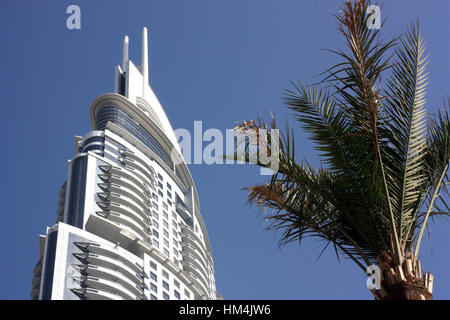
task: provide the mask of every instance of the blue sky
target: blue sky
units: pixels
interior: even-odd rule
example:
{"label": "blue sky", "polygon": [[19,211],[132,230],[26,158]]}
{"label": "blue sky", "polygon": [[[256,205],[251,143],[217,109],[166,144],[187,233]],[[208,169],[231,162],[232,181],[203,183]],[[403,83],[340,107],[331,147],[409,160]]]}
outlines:
{"label": "blue sky", "polygon": [[[322,49],[343,47],[332,14],[337,12],[342,1],[312,0],[305,1],[291,0],[267,1],[258,0],[122,1],[9,1],[0,2],[0,90],[1,94],[0,143],[2,148],[0,190],[2,204],[0,213],[2,261],[0,268],[0,299],[29,299],[33,268],[38,258],[38,234],[44,234],[46,226],[55,223],[59,188],[67,176],[67,160],[75,155],[74,136],[90,132],[89,105],[98,95],[113,91],[113,66],[120,64],[122,39],[126,33],[130,38],[130,58],[140,65],[141,30],[144,25],[149,29],[149,80],[174,128],[193,129],[193,120],[203,120],[203,128],[231,129],[237,121],[275,112],[280,121],[290,116],[280,101],[281,90],[290,87],[289,80],[315,81],[321,71],[337,62],[336,57]],[[317,261],[322,243],[312,239],[278,249],[276,245],[277,235],[272,232],[263,232],[263,222],[247,204],[243,187],[264,181],[256,167],[237,165],[190,165],[200,198],[202,214],[209,233],[215,265],[217,289],[226,299],[372,299],[365,285],[365,277],[353,263],[344,259],[338,262],[331,248]],[[430,56],[428,102],[430,109],[439,104],[449,92],[450,51],[448,14],[450,3],[446,0],[428,2],[407,0],[385,2],[381,15],[388,18],[382,34],[387,38],[404,31],[410,22],[419,18]],[[422,246],[421,258],[424,270],[435,274],[435,299],[450,299],[449,220],[432,224],[431,242],[427,237]],[[297,155],[307,157],[314,165],[319,163],[307,137],[300,129],[296,131]],[[72,3],[81,7],[81,30],[67,30],[65,10]]]}

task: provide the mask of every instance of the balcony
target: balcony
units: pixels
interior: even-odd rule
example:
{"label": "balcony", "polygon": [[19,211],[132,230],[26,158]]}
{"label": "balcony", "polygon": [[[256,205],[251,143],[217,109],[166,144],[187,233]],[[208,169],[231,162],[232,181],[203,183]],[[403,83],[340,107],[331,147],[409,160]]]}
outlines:
{"label": "balcony", "polygon": [[128,300],[136,300],[136,295],[132,293],[121,285],[119,283],[108,280],[95,277],[91,276],[81,276],[79,277],[74,277],[81,286],[81,288],[87,288],[95,289],[107,293],[119,296],[123,299]]}
{"label": "balcony", "polygon": [[118,260],[92,253],[73,253],[74,256],[78,258],[84,267],[76,265],[81,268],[85,268],[91,265],[99,266],[119,272],[129,279],[135,283],[140,283],[141,279],[140,275],[129,268],[131,267],[125,265],[122,261]]}
{"label": "balcony", "polygon": [[183,205],[179,203],[176,203],[176,210],[184,221],[188,221],[193,218],[192,217],[190,213],[187,208]]}
{"label": "balcony", "polygon": [[93,265],[89,265],[85,268],[82,269],[88,276],[92,276],[101,279],[109,280],[119,284],[127,290],[134,296],[139,296],[142,294],[142,290],[138,287],[139,283],[132,281],[121,273],[117,271],[110,269],[98,266]]}
{"label": "balcony", "polygon": [[82,299],[93,300],[124,300],[121,296],[104,291],[92,288],[87,287],[83,288],[74,288],[70,290],[77,295]]}
{"label": "balcony", "polygon": [[203,261],[199,259],[194,255],[188,252],[189,253],[183,253],[182,256],[183,258],[181,262],[183,266],[187,265],[192,264],[198,268],[201,272],[203,274],[206,276],[208,273],[206,267],[203,262]]}

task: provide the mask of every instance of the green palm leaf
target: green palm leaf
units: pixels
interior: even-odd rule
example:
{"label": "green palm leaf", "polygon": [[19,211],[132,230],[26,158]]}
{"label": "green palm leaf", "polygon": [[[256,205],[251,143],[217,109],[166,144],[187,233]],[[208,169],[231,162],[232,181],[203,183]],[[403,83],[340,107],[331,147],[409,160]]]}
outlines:
{"label": "green palm leaf", "polygon": [[[425,44],[416,23],[401,36],[385,43],[379,40],[379,30],[367,29],[368,0],[356,0],[353,5],[350,1],[345,3],[342,15],[337,16],[348,50],[332,50],[343,61],[325,71],[327,75],[321,84],[328,84],[326,90],[316,85],[294,84],[292,90],[286,90],[283,101],[292,112],[296,121],[310,136],[323,161],[323,167],[314,169],[305,161],[297,162],[294,147],[293,129],[288,126],[281,132],[278,157],[279,169],[268,183],[248,187],[249,202],[264,210],[268,229],[281,230],[280,245],[312,236],[325,240],[324,250],[329,244],[333,245],[337,254],[342,253],[353,260],[363,270],[375,262],[383,269],[384,289],[374,292],[375,297],[394,297],[398,292],[412,290],[406,297],[431,298],[428,280],[422,280],[417,260],[421,241],[430,216],[448,216],[449,207],[441,194],[448,194],[450,151],[450,98],[445,108],[426,121],[425,97],[427,82]],[[244,160],[248,162],[263,149],[274,152],[275,141],[255,145],[244,139]],[[239,133],[258,134],[259,130],[268,129],[263,120],[245,121],[235,128]],[[274,119],[269,128],[278,129]],[[385,73],[388,79],[383,86],[382,77]],[[405,281],[403,271],[409,273]],[[409,287],[402,287],[406,281]]]}
{"label": "green palm leaf", "polygon": [[427,62],[423,56],[425,48],[424,41],[420,34],[418,24],[416,24],[400,39],[401,47],[395,51],[397,60],[392,70],[393,75],[388,82],[388,91],[385,104],[389,119],[387,126],[391,133],[389,141],[393,146],[390,164],[390,177],[389,182],[392,198],[395,208],[399,238],[408,250],[413,242],[414,222],[414,216],[420,205],[424,194],[424,185],[427,178],[424,158],[427,152],[426,133],[426,117],[425,102],[426,76],[425,69]]}

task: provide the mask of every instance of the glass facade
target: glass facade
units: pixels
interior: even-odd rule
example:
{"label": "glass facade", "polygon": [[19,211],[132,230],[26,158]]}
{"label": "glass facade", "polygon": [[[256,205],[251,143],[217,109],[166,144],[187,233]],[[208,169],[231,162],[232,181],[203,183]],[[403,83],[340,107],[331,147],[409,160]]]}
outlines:
{"label": "glass facade", "polygon": [[92,136],[85,140],[82,145],[80,149],[80,152],[85,152],[92,151],[100,155],[100,156],[104,156],[104,137],[102,136]]}
{"label": "glass facade", "polygon": [[146,129],[130,116],[116,106],[108,106],[103,108],[97,113],[96,117],[95,130],[104,130],[108,121],[110,121],[119,126],[127,131],[143,143],[149,148],[166,163],[168,167],[172,170],[174,169],[174,163],[169,155],[158,142]]}
{"label": "glass facade", "polygon": [[72,161],[72,168],[70,182],[69,199],[69,203],[67,217],[67,223],[76,227],[81,228],[83,227],[83,217],[85,197],[85,191],[87,168],[87,156],[81,156]]}
{"label": "glass facade", "polygon": [[43,281],[42,292],[42,300],[51,300],[52,293],[53,279],[54,269],[56,250],[57,239],[59,231],[55,230],[48,235],[47,245],[47,249],[45,261],[44,277]]}

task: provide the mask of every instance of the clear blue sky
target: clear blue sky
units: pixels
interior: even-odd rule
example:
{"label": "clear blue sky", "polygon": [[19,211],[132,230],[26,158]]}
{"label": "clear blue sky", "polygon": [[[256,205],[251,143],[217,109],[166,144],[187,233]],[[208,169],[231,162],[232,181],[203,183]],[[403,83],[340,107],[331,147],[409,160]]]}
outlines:
{"label": "clear blue sky", "polygon": [[[150,83],[160,100],[174,128],[193,129],[193,120],[202,120],[204,128],[231,129],[237,121],[275,112],[282,121],[289,116],[280,102],[281,90],[290,86],[289,80],[317,80],[317,74],[336,62],[336,57],[321,49],[343,47],[332,14],[336,13],[342,1],[311,0],[305,1],[292,0],[264,1],[260,0],[120,1],[22,1],[3,0],[0,4],[1,155],[0,159],[1,229],[0,299],[29,299],[33,267],[38,258],[38,234],[44,234],[46,226],[55,223],[59,188],[67,176],[67,160],[74,156],[74,136],[90,132],[89,105],[98,95],[113,91],[113,66],[120,64],[122,39],[125,34],[130,35],[130,58],[140,65],[141,30],[144,25],[149,29]],[[246,203],[246,194],[241,188],[264,180],[254,166],[190,165],[198,189],[202,212],[212,245],[218,291],[227,299],[372,299],[365,285],[365,277],[351,261],[343,260],[339,264],[331,248],[316,262],[322,245],[314,239],[277,249],[275,233],[263,231],[262,221]],[[382,34],[388,37],[403,31],[412,20],[419,18],[430,56],[428,101],[430,107],[438,105],[449,92],[450,51],[448,15],[450,4],[449,0],[433,1],[385,1],[381,17],[389,17]],[[422,248],[423,269],[435,274],[435,298],[450,299],[450,256],[449,251],[450,225],[448,221],[432,224],[431,242],[427,238]],[[81,6],[81,31],[66,30],[66,9],[71,3]],[[318,164],[317,158],[304,134],[298,129],[296,136],[298,157],[306,156],[314,164]]]}

